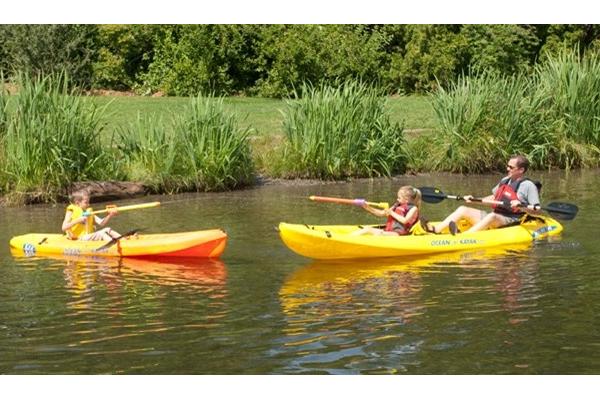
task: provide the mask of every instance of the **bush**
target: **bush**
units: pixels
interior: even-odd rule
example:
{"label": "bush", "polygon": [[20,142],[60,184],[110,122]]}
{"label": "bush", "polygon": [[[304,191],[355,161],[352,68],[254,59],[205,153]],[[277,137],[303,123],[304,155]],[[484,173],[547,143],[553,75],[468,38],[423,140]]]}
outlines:
{"label": "bush", "polygon": [[455,79],[466,66],[464,60],[466,56],[466,42],[460,32],[460,25],[408,25],[405,30],[403,42],[392,54],[389,76],[392,85],[401,93],[423,92],[437,89],[438,83],[447,84]]}
{"label": "bush", "polygon": [[327,82],[332,85],[335,81],[344,81],[350,79],[359,79],[371,83],[382,83],[387,56],[382,50],[389,36],[380,30],[366,26],[326,25],[296,25],[294,26],[269,26],[261,30],[261,42],[258,66],[261,76],[257,82],[255,90],[259,95],[267,97],[284,97],[293,96],[305,81],[315,85]]}
{"label": "bush", "polygon": [[465,67],[473,71],[495,72],[507,75],[523,72],[530,72],[537,56],[540,45],[540,39],[537,35],[536,27],[532,25],[464,25],[461,31],[461,35],[467,41],[467,55]]}
{"label": "bush", "polygon": [[132,89],[142,84],[140,76],[147,71],[153,59],[155,40],[162,28],[155,25],[99,25],[98,37],[99,48],[97,61],[94,65],[94,86],[98,88],[122,90]]}
{"label": "bush", "polygon": [[5,51],[9,58],[8,63],[12,71],[23,71],[28,73],[32,76],[57,74],[65,72],[70,76],[69,83],[82,87],[91,87],[93,76],[93,65],[97,56],[97,26],[93,25],[10,25],[3,28]]}
{"label": "bush", "polygon": [[213,92],[224,95],[239,92],[251,86],[255,79],[253,39],[255,33],[251,26],[239,25],[184,25],[165,30],[155,48],[154,60],[145,74],[141,74],[143,81],[143,89],[147,92],[161,91],[169,95],[186,96],[195,95],[200,92]]}

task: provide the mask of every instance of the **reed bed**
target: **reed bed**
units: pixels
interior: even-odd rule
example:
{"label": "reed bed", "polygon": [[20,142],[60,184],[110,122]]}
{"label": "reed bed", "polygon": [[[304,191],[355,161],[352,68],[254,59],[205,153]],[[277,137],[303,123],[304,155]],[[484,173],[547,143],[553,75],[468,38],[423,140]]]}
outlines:
{"label": "reed bed", "polygon": [[167,122],[151,117],[138,119],[120,132],[120,149],[126,158],[125,168],[130,179],[141,180],[157,192],[202,191],[227,190],[242,187],[254,182],[254,167],[248,139],[250,128],[241,128],[236,116],[225,111],[222,97],[203,97],[199,95],[191,100],[189,105],[184,111]]}
{"label": "reed bed", "polygon": [[323,85],[318,87],[304,85],[301,90],[302,96],[296,94],[294,99],[287,102],[288,109],[284,117],[284,130],[287,141],[283,147],[279,168],[279,175],[286,177],[333,179],[356,177],[388,176],[404,172],[406,163],[403,130],[400,124],[391,122],[385,110],[385,98],[375,89],[357,81],[348,81],[336,87]]}
{"label": "reed bed", "polygon": [[580,60],[574,53],[565,53],[556,58],[550,58],[539,66],[532,76],[519,75],[507,76],[485,73],[469,77],[462,77],[455,83],[433,94],[432,103],[440,128],[432,146],[434,156],[428,166],[431,170],[441,170],[466,173],[501,170],[507,158],[512,154],[526,154],[535,168],[597,166],[600,154],[598,150],[600,129],[600,63],[596,54]]}
{"label": "reed bed", "polygon": [[169,192],[177,191],[179,184],[177,177],[181,174],[177,171],[178,142],[171,131],[161,118],[154,115],[143,116],[138,113],[137,118],[128,124],[118,128],[119,143],[118,145],[119,153],[123,155],[124,161],[121,166],[127,179],[135,181],[143,182],[156,192],[164,191]]}
{"label": "reed bed", "polygon": [[8,108],[8,97],[5,91],[1,96],[2,144],[0,151],[0,161],[3,173],[0,178],[2,190],[7,193],[8,201],[17,203],[39,201],[54,201],[72,182],[93,179],[105,179],[115,175],[115,166],[99,139],[102,131],[101,114],[103,110],[84,102],[69,87],[68,77],[64,74],[33,78],[24,74],[18,74],[17,81],[20,89]]}
{"label": "reed bed", "polygon": [[552,137],[554,148],[545,157],[548,163],[564,168],[597,166],[600,154],[600,54],[592,52],[587,52],[584,57],[580,55],[578,49],[565,51],[541,64],[536,67],[534,79],[536,90],[534,95],[543,99],[543,107],[545,126],[548,135]]}

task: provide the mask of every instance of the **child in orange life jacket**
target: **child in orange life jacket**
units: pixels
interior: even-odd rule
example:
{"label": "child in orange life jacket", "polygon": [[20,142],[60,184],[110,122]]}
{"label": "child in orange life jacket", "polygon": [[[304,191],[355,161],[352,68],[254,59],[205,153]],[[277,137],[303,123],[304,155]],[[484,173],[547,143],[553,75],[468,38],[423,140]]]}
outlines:
{"label": "child in orange life jacket", "polygon": [[[524,213],[521,209],[522,206],[532,205],[535,209],[527,212],[536,213],[540,203],[539,192],[536,184],[524,176],[529,166],[527,158],[521,155],[510,156],[506,169],[508,174],[491,190],[493,194],[482,199],[484,203],[489,200],[497,200],[506,202],[507,206],[494,206],[494,211],[490,213],[474,208],[463,206],[458,208],[443,221],[435,226],[431,231],[437,234],[453,223],[455,229],[457,221],[464,218],[470,221],[472,225],[466,232],[475,232],[490,228],[496,228],[516,223]],[[465,196],[464,198],[468,203],[473,196]]]}
{"label": "child in orange life jacket", "polygon": [[405,235],[409,234],[411,227],[418,221],[419,215],[419,209],[421,202],[421,192],[417,189],[411,186],[403,186],[398,190],[397,197],[397,202],[388,209],[383,210],[377,209],[366,204],[362,207],[372,214],[381,217],[387,217],[386,225],[384,229],[370,227],[366,227],[352,233],[352,235],[361,235],[366,234],[395,236],[400,235]]}
{"label": "child in orange life jacket", "polygon": [[71,240],[83,240],[87,241],[94,240],[103,240],[108,241],[114,238],[118,238],[122,235],[108,227],[102,229],[97,231],[94,230],[94,223],[100,226],[104,226],[113,216],[117,214],[117,210],[111,210],[103,219],[90,214],[92,209],[89,209],[89,194],[84,191],[77,191],[71,194],[71,199],[72,203],[67,207],[65,217],[62,224],[62,229]]}

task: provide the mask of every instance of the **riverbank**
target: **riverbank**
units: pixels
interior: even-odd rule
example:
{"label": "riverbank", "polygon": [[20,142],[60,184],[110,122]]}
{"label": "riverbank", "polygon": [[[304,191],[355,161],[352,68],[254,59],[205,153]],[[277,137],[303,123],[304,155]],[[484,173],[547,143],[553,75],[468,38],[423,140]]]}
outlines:
{"label": "riverbank", "polygon": [[[379,91],[360,82],[348,81],[337,87],[302,87],[303,97],[290,100],[237,97],[154,98],[134,96],[81,96],[75,91],[69,91],[66,77],[33,78],[22,75],[19,95],[1,95],[0,128],[4,144],[0,157],[0,191],[13,203],[54,202],[60,199],[75,181],[141,181],[151,193],[208,192],[234,190],[256,185],[257,178],[339,180],[361,177],[377,177],[424,171],[441,171],[476,174],[503,170],[507,158],[512,154],[527,154],[533,169],[570,169],[599,167],[600,151],[597,114],[600,108],[595,87],[600,87],[599,75],[600,61],[593,58],[581,60],[572,54],[545,63],[531,76],[499,76],[491,71],[465,78],[428,96],[382,98]],[[580,78],[574,90],[563,78],[569,72]]]}
{"label": "riverbank", "polygon": [[[225,97],[223,103],[225,111],[234,114],[239,122],[240,127],[251,131],[249,138],[255,165],[259,174],[268,174],[270,158],[283,142],[285,136],[283,127],[284,113],[288,107],[286,100],[262,98],[238,97]],[[121,95],[109,92],[105,95],[83,97],[84,101],[105,110],[102,120],[104,126],[103,141],[107,147],[123,128],[137,119],[151,116],[157,120],[170,120],[173,116],[183,113],[191,100],[187,97],[156,97]],[[407,141],[432,131],[438,127],[432,106],[430,96],[419,95],[393,96],[387,98],[386,108],[391,122],[402,124]]]}
{"label": "riverbank", "polygon": [[[349,83],[345,93],[334,88],[335,106],[328,110],[329,98],[322,107],[312,107],[325,115],[312,115],[310,122],[332,122],[331,114],[341,116],[336,125],[319,125],[322,131],[317,134],[343,141],[333,145],[334,149],[346,148],[345,140],[354,147],[346,151],[351,157],[326,174],[311,171],[317,160],[302,160],[307,166],[297,164],[298,154],[288,153],[290,140],[286,132],[297,129],[284,126],[299,108],[306,107],[305,100],[284,100],[238,97],[204,98],[120,96],[113,93],[99,96],[79,95],[75,92],[67,92],[60,77],[33,79],[23,75],[20,91],[2,96],[6,134],[4,154],[0,154],[0,164],[7,167],[0,176],[0,189],[4,204],[27,204],[62,201],[77,182],[142,182],[145,187],[140,193],[170,193],[204,191],[223,191],[253,186],[263,180],[305,178],[332,180],[371,176],[383,176],[404,172],[406,163],[402,144],[405,136],[416,137],[433,129],[434,121],[429,98],[423,96],[380,98],[376,91],[361,84]],[[332,160],[320,159],[319,171],[327,171],[338,162],[336,151],[323,149],[323,154]],[[114,196],[104,190],[101,198],[129,197],[121,194]],[[34,110],[48,110],[39,116]],[[316,90],[314,96],[320,96],[322,92]],[[314,132],[308,125],[305,131]]]}

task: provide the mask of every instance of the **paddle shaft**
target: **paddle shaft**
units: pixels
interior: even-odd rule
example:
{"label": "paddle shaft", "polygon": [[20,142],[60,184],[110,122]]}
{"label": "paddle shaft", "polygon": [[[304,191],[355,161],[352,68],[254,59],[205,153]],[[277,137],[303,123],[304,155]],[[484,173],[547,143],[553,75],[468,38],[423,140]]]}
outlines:
{"label": "paddle shaft", "polygon": [[101,251],[110,247],[117,243],[120,240],[127,237],[134,235],[142,229],[138,228],[127,232],[123,234],[116,238],[111,239],[111,240],[94,251]]}
{"label": "paddle shaft", "polygon": [[[510,203],[483,198],[476,198],[470,197],[467,201],[466,196],[454,195],[448,195],[436,188],[428,187],[420,188],[424,201],[434,203],[442,201],[445,199],[452,199],[462,201],[479,202],[483,204],[496,205],[503,205],[510,208]],[[553,202],[546,206],[534,205],[520,206],[520,208],[532,211],[542,210],[548,212],[558,218],[570,220],[574,218],[578,211],[578,207],[573,204],[557,202]]]}
{"label": "paddle shaft", "polygon": [[[483,204],[496,205],[503,205],[506,207],[511,207],[510,202],[506,202],[495,200],[488,199],[484,198],[477,198],[471,197],[467,199],[466,196],[452,196],[447,198],[454,198],[457,200],[462,200],[466,202],[479,202]],[[530,210],[536,211],[544,208],[539,205],[521,205],[517,208],[526,208]]]}
{"label": "paddle shaft", "polygon": [[378,203],[374,202],[370,202],[363,199],[350,199],[330,197],[316,196],[313,195],[309,197],[310,200],[322,202],[326,202],[340,204],[346,204],[353,205],[361,207],[366,204],[367,205],[378,208],[385,209],[389,208],[389,204],[384,202]]}
{"label": "paddle shaft", "polygon": [[133,205],[125,206],[107,206],[105,209],[101,210],[94,211],[90,214],[93,215],[110,212],[110,211],[115,210],[119,212],[124,211],[140,209],[155,207],[160,205],[160,202],[148,202],[150,203],[145,203]]}

